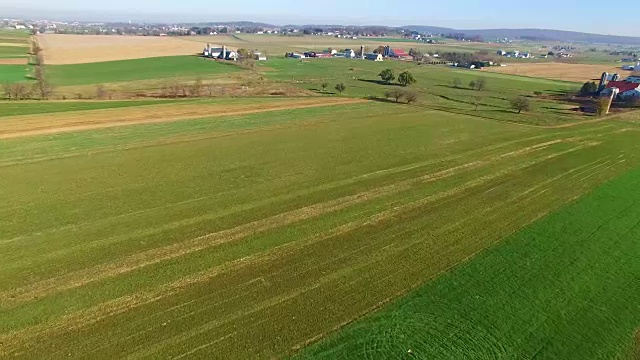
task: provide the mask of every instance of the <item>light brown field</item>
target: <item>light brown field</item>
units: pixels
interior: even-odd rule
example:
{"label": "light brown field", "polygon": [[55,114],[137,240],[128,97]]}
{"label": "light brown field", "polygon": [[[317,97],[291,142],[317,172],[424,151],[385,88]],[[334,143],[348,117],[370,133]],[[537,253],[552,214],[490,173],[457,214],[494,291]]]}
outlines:
{"label": "light brown field", "polygon": [[599,79],[603,72],[616,73],[620,74],[623,78],[627,75],[628,71],[624,71],[619,67],[615,67],[607,65],[577,64],[555,63],[519,63],[515,64],[509,64],[505,67],[493,67],[482,69],[486,71],[514,75],[544,78],[549,79],[577,82],[581,82],[590,81],[595,79]]}
{"label": "light brown field", "polygon": [[172,104],[141,106],[134,109],[128,108],[121,108],[81,111],[75,112],[71,115],[64,113],[16,116],[3,118],[2,122],[3,126],[0,130],[0,139],[5,139],[37,135],[54,134],[140,124],[158,123],[209,117],[202,114],[216,114],[216,116],[232,116],[283,110],[317,107],[355,103],[365,101],[360,99],[316,97],[318,98],[280,99],[272,103],[220,104]]}
{"label": "light brown field", "polygon": [[44,52],[46,63],[53,65],[87,63],[153,57],[196,54],[202,51],[204,44],[191,41],[186,41],[178,37],[115,36],[86,35],[43,34],[38,37],[38,41]]}
{"label": "light brown field", "polygon": [[26,65],[27,63],[27,58],[3,58],[5,59],[0,59],[0,65]]}

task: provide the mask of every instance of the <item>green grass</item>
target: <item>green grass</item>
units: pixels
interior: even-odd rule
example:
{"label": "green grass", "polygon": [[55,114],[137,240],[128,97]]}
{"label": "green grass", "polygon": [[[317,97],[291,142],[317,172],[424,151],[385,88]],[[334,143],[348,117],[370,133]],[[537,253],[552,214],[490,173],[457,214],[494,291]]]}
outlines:
{"label": "green grass", "polygon": [[164,104],[174,102],[179,102],[182,100],[137,100],[133,101],[76,101],[54,102],[31,102],[27,103],[21,102],[0,102],[0,123],[2,117],[20,115],[25,115],[51,113],[104,109],[113,108],[130,107],[157,104]]}
{"label": "green grass", "polygon": [[306,351],[300,358],[319,359],[436,359],[491,358],[590,359],[631,359],[635,333],[640,327],[640,283],[636,280],[640,269],[640,247],[636,241],[639,237],[640,169],[635,169],[512,236],[501,245],[483,254],[367,318],[349,326],[334,336]]}
{"label": "green grass", "polygon": [[47,67],[52,81],[56,86],[77,85],[83,85],[159,79],[178,77],[204,77],[235,72],[241,70],[237,66],[208,60],[194,56],[175,56],[171,57],[162,57],[83,64],[63,65],[52,65]]}
{"label": "green grass", "polygon": [[24,81],[28,80],[27,75],[29,71],[29,66],[25,65],[0,65],[0,83],[11,83]]}
{"label": "green grass", "polygon": [[1,140],[0,145],[0,323],[0,356],[112,358],[123,357],[278,358],[416,287],[563,205],[640,163],[636,124],[615,121],[565,129],[551,130],[513,125],[477,117],[410,106],[374,102],[238,116],[207,116],[196,120]]}
{"label": "green grass", "polygon": [[[344,96],[361,97],[374,96],[382,98],[385,92],[402,88],[397,85],[386,85],[376,83],[381,79],[377,76],[384,68],[391,68],[398,74],[403,71],[410,71],[417,80],[416,84],[404,89],[419,93],[419,104],[428,108],[483,117],[494,120],[541,125],[552,125],[585,120],[587,117],[570,110],[568,106],[549,99],[532,97],[534,92],[550,95],[568,92],[576,92],[580,85],[575,83],[468,70],[454,69],[449,67],[428,65],[420,66],[414,64],[394,61],[377,62],[342,59],[314,59],[302,62],[291,59],[274,59],[260,66],[272,81],[292,84],[313,91],[321,92],[320,85],[324,80],[330,84],[328,90],[332,92],[336,83],[345,83],[347,87]],[[518,95],[531,97],[535,111],[516,116],[510,108],[510,99]],[[483,77],[488,85],[484,91],[473,91],[468,88],[468,84]],[[462,82],[462,88],[453,88],[452,81],[457,78]],[[477,112],[475,108],[476,97],[480,98]]]}
{"label": "green grass", "polygon": [[17,58],[28,57],[29,47],[15,46],[0,46],[0,58]]}

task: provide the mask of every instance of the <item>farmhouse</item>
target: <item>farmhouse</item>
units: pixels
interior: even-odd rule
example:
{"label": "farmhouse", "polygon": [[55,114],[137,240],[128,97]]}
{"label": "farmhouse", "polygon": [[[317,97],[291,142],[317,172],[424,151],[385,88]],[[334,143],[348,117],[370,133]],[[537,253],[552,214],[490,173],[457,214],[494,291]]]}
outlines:
{"label": "farmhouse", "polygon": [[383,57],[382,54],[377,54],[371,53],[369,54],[365,54],[365,59],[368,60],[379,62],[383,61]]}
{"label": "farmhouse", "polygon": [[354,50],[350,49],[345,49],[344,56],[344,57],[348,58],[353,59],[356,57],[356,54]]}
{"label": "farmhouse", "polygon": [[258,61],[266,61],[268,57],[260,52],[254,52],[254,59]]}
{"label": "farmhouse", "polygon": [[612,89],[616,88],[620,91],[618,97],[625,99],[631,97],[640,97],[640,82],[636,83],[624,81],[612,81],[607,84],[606,89],[603,93],[608,95],[612,90],[607,90]]}

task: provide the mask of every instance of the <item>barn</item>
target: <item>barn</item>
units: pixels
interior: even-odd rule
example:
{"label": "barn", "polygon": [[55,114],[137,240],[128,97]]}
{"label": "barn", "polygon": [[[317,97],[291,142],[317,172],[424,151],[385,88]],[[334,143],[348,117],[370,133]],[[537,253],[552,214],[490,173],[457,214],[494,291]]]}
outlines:
{"label": "barn", "polygon": [[615,88],[619,89],[619,97],[623,99],[631,97],[640,97],[640,83],[629,82],[625,81],[612,81],[607,84],[607,89],[611,89]]}

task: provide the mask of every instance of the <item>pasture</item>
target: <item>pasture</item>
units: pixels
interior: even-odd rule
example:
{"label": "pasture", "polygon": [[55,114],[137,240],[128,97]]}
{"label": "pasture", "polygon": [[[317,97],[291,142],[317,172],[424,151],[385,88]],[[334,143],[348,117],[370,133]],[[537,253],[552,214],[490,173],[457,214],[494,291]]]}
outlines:
{"label": "pasture", "polygon": [[[119,357],[270,358],[290,354],[434,278],[531,223],[639,164],[638,124],[618,120],[554,129],[517,125],[474,116],[412,106],[373,102],[332,103],[318,96],[318,106],[295,109],[277,107],[294,103],[287,99],[225,99],[160,105],[166,112],[185,116],[154,123],[140,122],[88,129],[68,126],[71,119],[104,119],[109,123],[152,111],[146,106],[33,115],[28,125],[22,115],[0,117],[18,136],[8,136],[0,142],[0,307],[0,357],[107,358]],[[57,126],[57,132],[23,134],[25,130],[50,127]]]}
{"label": "pasture", "polygon": [[66,65],[52,65],[47,67],[52,82],[60,86],[80,85],[125,82],[131,81],[185,77],[206,77],[214,75],[233,73],[240,70],[237,66],[193,56],[174,56],[170,57],[163,57],[80,64]]}
{"label": "pasture", "polygon": [[[639,224],[640,210],[637,205],[640,200],[640,168],[636,169],[600,187],[593,192],[511,236],[500,245],[479,255],[372,316],[359,321],[302,354],[299,358],[318,359],[396,359],[409,358],[424,359],[483,358],[604,359],[634,359],[634,339],[640,324],[640,287],[636,278],[640,268]],[[577,184],[588,172],[572,177]],[[605,161],[597,164],[603,170],[607,165]]]}
{"label": "pasture", "polygon": [[24,81],[27,79],[26,76],[30,71],[29,67],[25,64],[21,65],[13,64],[0,64],[0,83],[11,83]]}

